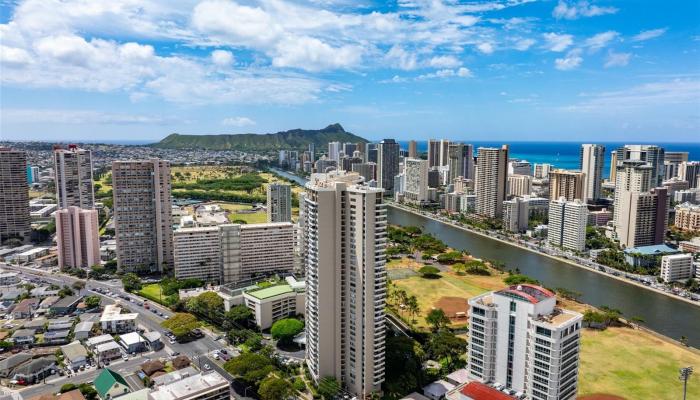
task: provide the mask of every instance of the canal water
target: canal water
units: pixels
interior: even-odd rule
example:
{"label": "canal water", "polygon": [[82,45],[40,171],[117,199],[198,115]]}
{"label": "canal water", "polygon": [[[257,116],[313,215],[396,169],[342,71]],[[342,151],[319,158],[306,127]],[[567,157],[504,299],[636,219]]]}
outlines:
{"label": "canal water", "polygon": [[[388,207],[388,220],[390,224],[406,226],[418,226],[437,237],[453,248],[468,251],[475,256],[502,261],[508,269],[518,268],[521,272],[538,280],[548,287],[555,288],[565,288],[582,294],[580,298],[583,302],[597,306],[606,306],[620,310],[627,319],[636,316],[645,319],[644,325],[653,330],[674,339],[686,336],[690,345],[700,349],[700,307],[578,267],[557,260],[444,224],[440,222],[393,207]],[[302,185],[306,183],[305,179],[273,167],[273,171]]]}
{"label": "canal water", "polygon": [[393,207],[389,207],[388,220],[391,224],[406,226],[418,226],[445,242],[450,247],[468,251],[475,256],[503,261],[508,269],[518,268],[521,272],[538,280],[548,287],[555,288],[564,288],[581,293],[581,301],[597,306],[603,305],[621,310],[626,318],[638,316],[645,320],[644,325],[671,338],[678,339],[682,336],[686,336],[690,345],[700,348],[700,307],[639,287],[547,257],[469,232]]}

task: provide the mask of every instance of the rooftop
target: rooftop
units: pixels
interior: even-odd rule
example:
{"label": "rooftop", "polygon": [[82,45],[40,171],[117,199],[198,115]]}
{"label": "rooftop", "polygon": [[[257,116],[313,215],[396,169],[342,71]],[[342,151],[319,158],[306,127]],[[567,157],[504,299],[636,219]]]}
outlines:
{"label": "rooftop", "polygon": [[121,335],[120,336],[120,340],[125,344],[128,346],[133,344],[137,344],[145,341],[144,340],[137,332],[131,332]]}
{"label": "rooftop", "polygon": [[529,284],[521,284],[517,285],[513,285],[495,293],[511,297],[516,297],[522,300],[528,301],[534,304],[536,304],[543,300],[554,297],[555,294],[541,286]]}
{"label": "rooftop", "polygon": [[488,386],[479,382],[471,382],[460,390],[460,393],[468,399],[475,400],[513,400],[514,398],[494,388]]}
{"label": "rooftop", "polygon": [[681,252],[677,249],[675,249],[664,244],[658,245],[644,246],[625,249],[624,252],[627,254],[658,255],[663,254],[671,254]]}
{"label": "rooftop", "polygon": [[154,400],[169,400],[178,399],[186,397],[191,397],[199,393],[203,393],[215,388],[222,387],[228,388],[229,384],[219,373],[213,371],[206,374],[199,374],[182,379],[166,385],[161,386],[150,394],[150,398]]}
{"label": "rooftop", "polygon": [[581,319],[582,315],[576,312],[555,308],[551,314],[545,315],[541,315],[538,319],[538,321],[545,322],[549,325],[555,327],[559,327],[563,325],[568,325],[572,320]]}
{"label": "rooftop", "polygon": [[246,293],[255,298],[262,300],[266,299],[280,295],[293,292],[293,290],[290,285],[286,284],[280,284],[265,288],[253,290]]}

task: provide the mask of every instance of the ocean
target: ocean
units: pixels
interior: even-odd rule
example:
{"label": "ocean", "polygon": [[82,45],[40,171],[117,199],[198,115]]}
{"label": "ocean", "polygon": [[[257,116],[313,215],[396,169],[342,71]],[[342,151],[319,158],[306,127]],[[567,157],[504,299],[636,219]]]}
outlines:
{"label": "ocean", "polygon": [[[460,142],[473,144],[476,152],[477,147],[498,147],[507,143],[510,147],[510,158],[526,160],[533,164],[540,163],[549,163],[558,168],[569,169],[578,169],[581,144],[580,142],[489,142],[478,141],[471,142],[464,140]],[[700,160],[700,142],[690,143],[661,143],[653,143],[662,147],[667,151],[689,151],[689,160]],[[627,144],[632,144],[635,142],[611,142],[603,143],[599,142],[596,144],[603,144],[606,149],[606,157],[604,169],[604,176],[608,175],[610,163],[611,151]],[[417,141],[418,152],[427,152],[428,141]],[[402,149],[408,149],[408,141],[399,141]]]}

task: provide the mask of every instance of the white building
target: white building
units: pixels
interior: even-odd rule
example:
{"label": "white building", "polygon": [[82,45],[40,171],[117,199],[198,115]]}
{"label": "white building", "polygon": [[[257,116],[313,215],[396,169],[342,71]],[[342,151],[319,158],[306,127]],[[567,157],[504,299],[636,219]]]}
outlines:
{"label": "white building", "polygon": [[166,384],[159,386],[148,394],[148,400],[228,400],[231,398],[230,387],[230,383],[216,371],[208,372],[191,376]]}
{"label": "white building", "polygon": [[692,254],[676,254],[672,255],[666,255],[661,258],[661,270],[660,277],[667,283],[678,281],[684,281],[693,277],[694,275],[693,258]]}
{"label": "white building", "polygon": [[358,174],[314,174],[306,185],[306,192],[302,200],[303,230],[307,289],[306,316],[307,351],[306,361],[313,379],[317,382],[323,377],[332,376],[339,380],[349,392],[363,398],[380,389],[385,376],[385,359],[384,344],[385,336],[386,262],[385,253],[386,247],[387,211],[382,199],[383,190],[361,185],[362,179]]}
{"label": "white building", "polygon": [[512,232],[524,232],[528,227],[529,212],[528,207],[528,202],[520,197],[516,197],[503,203],[503,226],[505,230]]}
{"label": "white building", "polygon": [[580,155],[580,166],[581,170],[584,174],[584,181],[583,185],[584,195],[584,200],[595,201],[602,197],[601,186],[603,178],[603,168],[605,160],[605,146],[597,144],[582,144]]}
{"label": "white building", "polygon": [[173,237],[174,250],[175,276],[178,279],[184,279],[193,278],[200,279],[205,282],[221,282],[221,249],[219,237],[219,228],[215,226],[213,227],[185,228],[181,228],[175,231]]}
{"label": "white building", "polygon": [[122,309],[119,305],[113,304],[104,305],[103,313],[100,319],[100,322],[103,332],[117,334],[135,331],[136,327],[136,321],[138,317],[138,313],[127,313],[123,314],[121,313]]}
{"label": "white building", "polygon": [[551,201],[549,208],[548,242],[553,245],[576,251],[585,251],[586,229],[588,218],[588,212],[586,204],[579,200],[571,201],[566,201],[563,197],[558,200]]}
{"label": "white building", "polygon": [[292,218],[292,194],[290,185],[278,183],[271,183],[267,185],[267,222],[291,222]]}
{"label": "white building", "polygon": [[552,168],[554,167],[550,164],[546,163],[538,163],[540,164],[535,164],[534,171],[534,177],[537,179],[548,179],[550,170],[554,169]]}
{"label": "white building", "polygon": [[404,160],[404,177],[405,183],[403,189],[404,199],[409,202],[417,204],[421,204],[428,201],[428,161],[414,158],[408,158]]}
{"label": "white building", "polygon": [[94,190],[91,151],[79,148],[75,145],[70,145],[68,149],[55,148],[54,153],[54,171],[56,195],[58,203],[60,208],[77,207],[84,209],[94,209]]}
{"label": "white building", "polygon": [[532,176],[532,167],[531,163],[525,160],[510,160],[508,164],[508,175],[523,175]]}
{"label": "white building", "polygon": [[529,175],[523,175],[518,174],[514,175],[508,175],[508,196],[517,196],[521,197],[532,193],[532,184],[533,178]]}
{"label": "white building", "polygon": [[243,296],[245,305],[254,313],[256,322],[260,329],[269,329],[275,321],[292,316],[305,314],[305,286],[304,282],[297,282],[291,277],[287,277],[293,281],[268,287],[244,291]]}
{"label": "white building", "polygon": [[500,383],[532,400],[565,400],[576,399],[582,314],[556,308],[556,298],[553,292],[535,285],[523,284],[478,296],[469,300],[470,329],[468,367],[470,378],[486,383]]}

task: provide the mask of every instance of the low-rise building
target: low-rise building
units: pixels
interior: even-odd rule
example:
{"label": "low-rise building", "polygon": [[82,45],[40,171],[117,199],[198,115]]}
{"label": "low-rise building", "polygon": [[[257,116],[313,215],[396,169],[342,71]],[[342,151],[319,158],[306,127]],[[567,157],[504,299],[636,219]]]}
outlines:
{"label": "low-rise building", "polygon": [[606,209],[601,209],[603,210],[592,211],[588,213],[588,225],[593,226],[603,226],[607,224],[611,220],[614,214]]}
{"label": "low-rise building", "polygon": [[104,334],[90,338],[86,340],[86,344],[90,350],[94,351],[98,345],[110,342],[113,342],[114,340],[112,336],[108,334]]}
{"label": "low-rise building", "polygon": [[627,263],[635,267],[649,267],[658,266],[662,256],[676,254],[680,252],[678,249],[675,249],[664,244],[660,245],[642,246],[638,247],[628,248],[624,250],[625,259]]}
{"label": "low-rise building", "polygon": [[690,254],[676,254],[672,255],[661,256],[661,269],[660,276],[663,281],[667,283],[678,281],[684,281],[693,277],[694,275],[693,256]]}
{"label": "low-rise building", "polygon": [[36,383],[49,376],[55,373],[56,365],[56,358],[52,355],[33,357],[26,353],[21,353],[8,357],[7,359],[0,361],[0,376],[11,380],[15,380],[19,385],[28,385]]}
{"label": "low-rise building", "polygon": [[695,237],[688,241],[683,241],[679,243],[679,249],[684,252],[693,253],[700,253],[700,237]]}
{"label": "low-rise building", "polygon": [[99,397],[103,400],[107,400],[121,396],[130,392],[129,386],[123,377],[116,372],[106,367],[94,381],[94,385]]}
{"label": "low-rise building", "polygon": [[75,341],[71,343],[60,347],[63,354],[66,365],[71,369],[77,369],[87,364],[88,353],[84,346],[78,341]]}
{"label": "low-rise building", "polygon": [[146,341],[149,348],[154,351],[158,351],[164,347],[160,333],[156,331],[149,332],[145,332],[142,336]]}
{"label": "low-rise building", "polygon": [[51,314],[56,315],[66,315],[71,313],[75,311],[77,306],[80,302],[83,296],[67,296],[54,303],[49,309]]}
{"label": "low-rise building", "polygon": [[119,344],[124,348],[126,352],[132,354],[141,352],[146,350],[146,341],[136,332],[131,332],[119,336]]}
{"label": "low-rise building", "polygon": [[38,308],[40,303],[40,300],[36,298],[30,298],[21,301],[12,311],[13,317],[15,319],[26,319],[31,318],[34,313]]}
{"label": "low-rise building", "polygon": [[122,354],[122,347],[117,343],[113,340],[99,344],[94,347],[94,353],[96,357],[98,362],[103,364],[112,360],[120,358]]}
{"label": "low-rise building", "polygon": [[675,217],[674,224],[676,228],[684,230],[695,231],[700,231],[700,205],[694,205],[690,203],[684,203],[675,207]]}
{"label": "low-rise building", "polygon": [[38,317],[33,319],[25,322],[22,327],[25,329],[31,329],[35,331],[35,333],[41,333],[45,331],[47,323],[47,319],[43,317]]}
{"label": "low-rise building", "polygon": [[14,345],[32,345],[35,341],[35,331],[32,329],[18,329],[13,333],[12,338]]}
{"label": "low-rise building", "polygon": [[81,322],[76,325],[73,332],[75,340],[84,340],[89,337],[93,327],[95,323],[87,321],[85,322]]}
{"label": "low-rise building", "polygon": [[54,345],[67,343],[70,332],[69,330],[55,330],[53,331],[47,331],[43,336],[45,344],[50,344]]}
{"label": "low-rise building", "polygon": [[268,287],[245,291],[243,296],[246,305],[255,315],[256,324],[262,329],[270,328],[275,321],[292,316],[305,313],[305,283],[295,281],[291,285],[289,282]]}
{"label": "low-rise building", "polygon": [[136,331],[136,322],[138,317],[138,313],[127,313],[123,314],[121,313],[122,309],[119,305],[113,304],[109,304],[104,307],[103,313],[100,319],[100,322],[103,332],[117,334]]}
{"label": "low-rise building", "polygon": [[0,286],[5,286],[16,285],[20,283],[20,279],[18,274],[14,272],[7,272],[4,271],[0,272]]}
{"label": "low-rise building", "polygon": [[229,382],[214,370],[210,372],[194,375],[166,385],[159,386],[149,394],[149,400],[228,400],[231,395]]}

